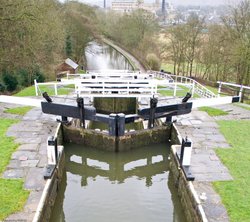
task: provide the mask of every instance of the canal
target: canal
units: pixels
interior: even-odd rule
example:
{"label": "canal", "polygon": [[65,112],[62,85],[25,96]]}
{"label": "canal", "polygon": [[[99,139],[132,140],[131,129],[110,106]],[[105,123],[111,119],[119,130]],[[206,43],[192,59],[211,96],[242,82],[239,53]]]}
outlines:
{"label": "canal", "polygon": [[[115,153],[102,151],[94,148],[71,144],[65,144],[66,163],[65,164],[66,169],[64,175],[59,191],[51,218],[51,222],[119,222],[131,221],[142,222],[153,221],[162,222],[185,222],[185,220],[169,169],[169,162],[168,158],[170,148],[169,144],[162,144],[144,147],[132,150],[127,152]],[[85,54],[89,70],[108,69],[133,69],[125,57],[111,47],[95,42],[91,42],[88,46]]]}
{"label": "canal", "polygon": [[111,46],[94,41],[89,43],[85,51],[85,55],[87,62],[87,70],[106,70],[108,69],[133,70],[133,68],[130,64],[128,60],[120,53],[112,47]]}
{"label": "canal", "polygon": [[100,222],[123,222],[127,221],[148,222],[156,221],[175,222],[183,222],[185,221],[169,170],[169,162],[168,158],[169,152],[169,146],[166,144],[162,144],[135,149],[128,152],[114,153],[72,144],[65,145],[66,163],[66,171],[60,188],[51,220],[51,222],[60,222],[64,221],[71,222]]}

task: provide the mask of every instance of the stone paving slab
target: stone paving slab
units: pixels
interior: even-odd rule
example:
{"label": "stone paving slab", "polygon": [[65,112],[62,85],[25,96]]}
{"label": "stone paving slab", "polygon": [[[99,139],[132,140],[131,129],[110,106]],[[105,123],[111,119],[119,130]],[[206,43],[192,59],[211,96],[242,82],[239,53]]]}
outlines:
{"label": "stone paving slab", "polygon": [[43,190],[44,186],[45,186],[45,182],[46,182],[43,177],[44,171],[44,170],[45,169],[32,166],[34,167],[31,166],[29,172],[27,174],[25,181],[24,188],[30,190],[34,190],[38,191]]}
{"label": "stone paving slab", "polygon": [[22,169],[13,169],[9,170],[6,170],[3,174],[3,178],[10,179],[20,179],[25,177],[27,173],[28,172],[24,172],[26,171]]}
{"label": "stone paving slab", "polygon": [[204,192],[208,198],[202,202],[203,207],[208,218],[209,222],[225,222],[229,221],[226,209],[221,202],[221,198],[214,190],[211,182],[220,181],[233,180],[233,179],[228,170],[222,163],[215,153],[215,148],[230,148],[231,146],[227,142],[222,134],[220,133],[219,128],[215,120],[233,120],[250,119],[250,111],[237,106],[233,104],[226,105],[220,105],[215,107],[230,113],[228,115],[215,117],[210,117],[207,113],[196,110],[193,110],[192,113],[178,117],[176,125],[181,135],[184,137],[188,136],[193,142],[193,148],[191,162],[191,170],[195,177],[194,186],[199,196]]}
{"label": "stone paving slab", "polygon": [[205,192],[206,200],[202,201],[202,204],[205,211],[208,216],[209,214],[209,222],[213,222],[217,221],[222,222],[228,222],[229,220],[229,216],[228,218],[227,212],[224,207],[221,203],[221,199],[219,195],[216,193],[210,183],[206,182],[200,182],[194,181],[193,183],[196,190],[198,190],[198,196],[201,196],[203,192],[204,194]]}
{"label": "stone paving slab", "polygon": [[4,110],[8,108],[19,107],[21,105],[6,104],[0,103],[0,111],[1,117],[5,118],[20,119],[20,122],[11,126],[7,132],[7,136],[13,136],[16,143],[20,144],[19,148],[12,154],[11,159],[2,176],[4,178],[12,179],[16,178],[24,180],[24,188],[30,190],[31,192],[23,211],[11,215],[4,221],[32,221],[46,182],[43,177],[44,169],[47,163],[47,137],[55,134],[54,133],[58,124],[55,120],[54,116],[43,114],[39,108],[35,108],[28,112],[24,117],[10,114],[3,114]]}
{"label": "stone paving slab", "polygon": [[[180,116],[176,124],[179,131],[182,136],[190,138],[193,142],[193,151],[191,163],[192,167],[192,171],[194,171],[194,175],[198,181],[202,181],[229,180],[233,179],[228,171],[217,157],[214,151],[214,148],[229,147],[224,137],[220,132],[216,123],[213,118],[206,113],[201,111],[194,110],[191,114]],[[197,122],[195,123],[202,122],[201,124],[195,125],[191,124],[191,120]],[[203,176],[200,172],[204,172]],[[195,175],[195,172],[200,174]],[[202,153],[200,152],[202,149]],[[213,172],[211,176],[211,172]]]}
{"label": "stone paving slab", "polygon": [[23,151],[29,151],[34,152],[38,151],[38,149],[39,143],[35,144],[37,143],[32,143],[34,144],[23,144],[19,146],[18,150]]}
{"label": "stone paving slab", "polygon": [[[237,106],[237,104],[231,104],[227,105],[222,105],[216,106],[214,107],[222,110],[227,112],[230,114],[223,116],[218,116],[213,118],[216,120],[250,120],[250,111],[241,107]],[[248,105],[243,105],[242,103],[242,105],[247,107],[250,108],[250,106]]]}

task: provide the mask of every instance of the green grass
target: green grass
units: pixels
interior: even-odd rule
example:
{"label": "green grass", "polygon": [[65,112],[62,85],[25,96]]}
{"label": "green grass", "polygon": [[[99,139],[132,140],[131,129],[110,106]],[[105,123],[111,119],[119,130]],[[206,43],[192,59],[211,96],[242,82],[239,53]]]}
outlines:
{"label": "green grass", "polygon": [[218,95],[218,88],[210,86],[204,85],[204,86],[216,95]]}
{"label": "green grass", "polygon": [[6,137],[6,132],[9,127],[13,124],[17,123],[19,121],[10,119],[4,119],[0,118],[0,142],[1,140],[0,147],[0,174],[2,173],[5,167],[8,163],[10,159],[10,157],[13,152],[18,146],[19,145],[14,143],[14,139],[11,137]]}
{"label": "green grass", "polygon": [[19,179],[4,179],[0,178],[0,221],[1,221],[9,215],[15,212],[22,210],[25,203],[28,197],[29,193],[28,191],[23,190],[23,181]]}
{"label": "green grass", "polygon": [[223,110],[211,107],[209,107],[203,106],[205,107],[200,107],[199,109],[200,111],[204,111],[208,113],[209,116],[219,116],[228,115],[228,112],[223,111]]}
{"label": "green grass", "polygon": [[8,113],[13,114],[22,115],[22,116],[26,114],[26,113],[32,109],[32,107],[30,106],[24,106],[20,107],[12,108],[4,110],[4,113]]}
{"label": "green grass", "polygon": [[[24,97],[27,96],[35,96],[35,88],[34,86],[30,86],[30,87],[25,88],[19,92],[14,95],[16,96]],[[55,91],[53,86],[50,87],[46,86],[39,86],[39,87],[42,92],[46,92],[50,95],[55,95]],[[73,89],[67,88],[58,88],[58,95],[65,95],[69,94],[72,90]]]}
{"label": "green grass", "polygon": [[[6,179],[0,178],[0,221],[1,221],[10,214],[22,209],[30,192],[23,190],[23,181],[16,179]],[[0,119],[0,142],[1,140],[0,147],[0,174],[2,174],[5,168],[9,162],[11,156],[18,146],[18,144],[14,143],[14,139],[11,137],[6,137],[6,132],[9,127],[13,124],[17,123],[17,120],[7,119]]]}
{"label": "green grass", "polygon": [[235,222],[239,221],[244,222],[250,221],[250,166],[250,139],[250,120],[242,120],[240,121],[218,121],[219,126],[221,131],[229,143],[233,147],[230,149],[217,149],[216,152],[222,161],[228,168],[230,172],[234,179],[233,181],[215,182],[213,184],[216,190],[220,195],[222,197],[222,201],[226,208],[230,217],[230,221]]}
{"label": "green grass", "polygon": [[[189,93],[190,91],[191,90],[187,87],[180,85],[178,85],[178,88],[182,88],[176,91],[176,96],[179,97],[185,97],[188,91]],[[173,89],[167,90],[162,89],[167,87],[159,86],[158,87],[158,93],[159,93],[163,96],[173,96],[174,92],[174,90]],[[195,93],[194,98],[200,98],[200,96],[196,94]]]}
{"label": "green grass", "polygon": [[162,63],[161,66],[161,70],[164,69],[162,70],[167,71],[173,73],[174,73],[174,65],[169,63],[168,64],[164,63]]}

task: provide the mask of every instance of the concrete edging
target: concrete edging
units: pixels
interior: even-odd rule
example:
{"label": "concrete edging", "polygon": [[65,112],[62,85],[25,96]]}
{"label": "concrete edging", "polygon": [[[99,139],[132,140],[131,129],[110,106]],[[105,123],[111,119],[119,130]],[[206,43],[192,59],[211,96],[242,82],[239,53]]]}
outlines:
{"label": "concrete edging", "polygon": [[177,150],[180,146],[180,142],[181,136],[177,129],[175,125],[173,124],[171,135],[171,138],[173,138],[172,144],[174,143],[176,144],[171,146],[170,155],[170,170],[173,175],[175,185],[177,189],[178,194],[180,197],[181,204],[184,210],[184,213],[188,222],[208,222],[206,215],[201,202],[196,191],[195,190],[192,182],[191,181],[187,181],[185,176],[182,170],[181,169],[179,162],[176,156]]}
{"label": "concrete edging", "polygon": [[49,221],[51,214],[56,198],[58,190],[58,188],[60,185],[65,165],[65,160],[64,147],[60,145],[62,144],[62,127],[61,123],[60,123],[57,128],[54,136],[58,138],[59,144],[61,144],[58,146],[59,158],[58,163],[54,172],[51,179],[47,179],[42,195],[37,208],[36,211],[35,215],[32,221],[35,222],[42,222]]}

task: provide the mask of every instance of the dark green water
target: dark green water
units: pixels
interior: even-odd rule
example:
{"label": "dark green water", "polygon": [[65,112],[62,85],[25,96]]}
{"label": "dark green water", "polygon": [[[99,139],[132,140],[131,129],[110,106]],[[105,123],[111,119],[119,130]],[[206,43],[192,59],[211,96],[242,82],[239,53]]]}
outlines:
{"label": "dark green water", "polygon": [[91,148],[71,144],[65,146],[66,158],[66,170],[53,213],[51,222],[65,221],[70,222],[125,222],[129,221],[144,222],[150,221],[159,222],[164,221],[185,222],[178,198],[173,183],[169,169],[169,161],[168,159],[169,149],[166,144],[156,145],[133,150],[128,152],[116,153],[102,151]]}

